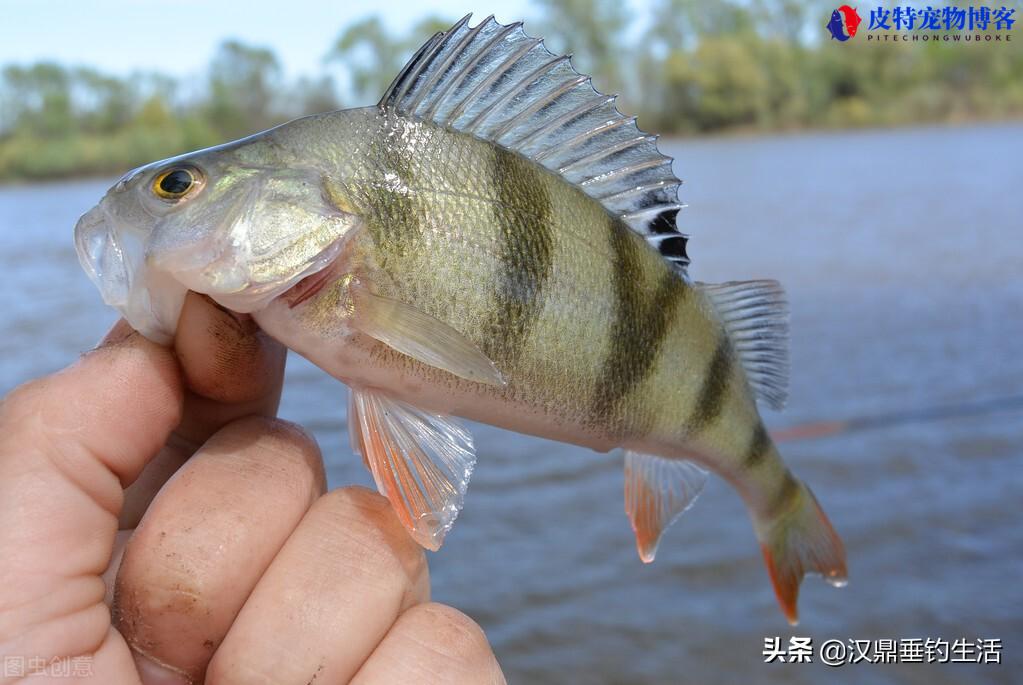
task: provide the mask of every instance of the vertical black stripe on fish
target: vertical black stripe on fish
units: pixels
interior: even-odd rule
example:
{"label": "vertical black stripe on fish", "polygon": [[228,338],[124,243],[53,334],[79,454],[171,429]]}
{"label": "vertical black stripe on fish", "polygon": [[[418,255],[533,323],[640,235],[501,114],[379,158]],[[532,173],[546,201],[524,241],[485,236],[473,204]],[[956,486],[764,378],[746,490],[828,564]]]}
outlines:
{"label": "vertical black stripe on fish", "polygon": [[696,403],[686,423],[687,434],[695,434],[707,427],[719,416],[723,408],[733,369],[733,351],[726,333],[721,331],[718,338],[718,343],[697,397]]}
{"label": "vertical black stripe on fish", "polygon": [[780,483],[766,506],[764,516],[770,519],[775,517],[786,511],[791,507],[793,499],[798,496],[801,491],[801,482],[794,476],[790,470],[786,469]]}
{"label": "vertical black stripe on fish", "polygon": [[[422,199],[416,191],[419,187],[410,151],[397,144],[380,145],[381,154],[378,161],[382,174],[368,182],[354,182],[350,184],[359,196],[359,203],[366,206],[366,226],[379,253],[380,265],[395,280],[414,267],[423,235],[423,223],[426,213],[422,205]],[[395,136],[392,140],[401,140],[401,136]]]}
{"label": "vertical black stripe on fish", "polygon": [[619,219],[608,219],[608,235],[613,254],[611,269],[612,298],[615,314],[609,332],[609,348],[599,373],[590,409],[593,421],[611,427],[622,419],[624,401],[652,372],[679,305],[687,293],[687,285],[667,267],[653,290],[644,289],[642,250],[647,248]]}
{"label": "vertical black stripe on fish", "polygon": [[519,155],[501,148],[494,148],[491,176],[496,196],[496,218],[500,231],[497,247],[498,264],[489,316],[482,324],[485,352],[504,365],[512,366],[520,355],[536,321],[542,311],[544,290],[552,274],[554,246],[553,225],[553,208],[544,172]]}
{"label": "vertical black stripe on fish", "polygon": [[761,421],[757,421],[743,462],[743,467],[746,469],[754,468],[770,451],[772,444],[768,432]]}

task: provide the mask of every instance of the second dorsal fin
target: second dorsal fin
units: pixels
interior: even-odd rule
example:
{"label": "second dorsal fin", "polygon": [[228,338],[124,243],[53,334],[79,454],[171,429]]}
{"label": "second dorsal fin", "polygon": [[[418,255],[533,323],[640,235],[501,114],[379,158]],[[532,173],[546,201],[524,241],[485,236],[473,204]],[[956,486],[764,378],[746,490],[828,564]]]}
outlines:
{"label": "second dorsal fin", "polygon": [[676,193],[681,182],[672,171],[672,158],[658,152],[655,136],[645,134],[636,126],[635,117],[626,117],[615,107],[615,97],[596,92],[588,77],[574,70],[568,56],[556,56],[545,48],[541,40],[527,36],[519,23],[503,26],[490,17],[474,27],[468,26],[469,14],[445,32],[436,34],[420,48],[386,91],[378,106],[404,116],[420,119],[481,138],[518,153],[556,173],[585,192],[643,236],[683,273],[689,261],[685,251],[686,237],[677,229],[676,216],[682,206]]}
{"label": "second dorsal fin", "polygon": [[697,285],[711,300],[727,331],[735,350],[742,362],[749,381],[757,397],[775,409],[783,409],[788,396],[789,352],[788,304],[782,286],[774,280],[759,280]]}

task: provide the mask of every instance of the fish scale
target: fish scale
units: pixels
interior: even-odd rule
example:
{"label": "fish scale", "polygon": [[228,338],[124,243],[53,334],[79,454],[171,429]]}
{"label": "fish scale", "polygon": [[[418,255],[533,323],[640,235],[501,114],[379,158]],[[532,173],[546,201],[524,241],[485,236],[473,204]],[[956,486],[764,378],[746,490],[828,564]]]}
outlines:
{"label": "fish scale", "polygon": [[[579,346],[579,331],[588,329],[592,339],[619,339],[611,333],[607,312],[622,308],[615,303],[613,270],[608,267],[609,238],[598,235],[579,242],[572,231],[581,212],[591,214],[600,226],[610,218],[593,201],[542,170],[530,169],[514,154],[496,150],[475,138],[440,130],[426,132],[421,124],[414,134],[429,142],[415,144],[419,152],[414,165],[404,164],[394,173],[403,180],[398,191],[389,183],[359,178],[342,179],[334,193],[338,202],[365,212],[368,239],[352,246],[359,258],[386,272],[388,279],[377,284],[381,292],[412,304],[454,326],[481,347],[515,380],[505,392],[553,407],[564,407],[562,421],[587,421],[599,375],[601,345]],[[485,169],[492,181],[484,192],[447,193],[446,188],[469,187],[472,167]],[[385,146],[366,144],[370,167],[384,169],[396,154]],[[400,136],[385,126],[372,134],[378,139],[410,139],[406,126]],[[538,381],[553,373],[575,382],[552,387]],[[646,248],[628,229],[619,226],[620,238],[634,243],[635,252]],[[671,273],[657,256],[648,257],[648,269]],[[462,162],[468,157],[485,160],[468,168]],[[371,134],[370,125],[357,126],[363,139]],[[475,287],[481,283],[492,283],[489,294]],[[564,373],[564,360],[574,360],[571,372]],[[600,424],[604,434],[613,426]],[[495,177],[504,173],[505,183]]]}
{"label": "fish scale", "polygon": [[[808,487],[788,470],[761,421],[756,400],[780,409],[787,394],[787,311],[783,291],[774,280],[709,284],[691,282],[672,160],[582,74],[516,25],[502,26],[491,17],[471,28],[467,18],[427,41],[400,73],[377,106],[310,116],[243,140],[148,165],[124,177],[75,228],[80,261],[103,294],[137,328],[159,343],[171,340],[186,289],[203,292],[225,307],[251,315],[264,331],[350,386],[349,437],[413,539],[429,549],[438,549],[458,516],[475,462],[475,444],[458,416],[601,451],[625,449],[625,507],[642,561],[652,562],[664,530],[699,496],[709,470],[731,482],[747,505],[777,597],[786,617],[794,623],[800,582],[805,573],[819,573],[835,585],[845,581],[844,547]],[[159,197],[152,182],[167,172],[202,180],[173,197]]]}

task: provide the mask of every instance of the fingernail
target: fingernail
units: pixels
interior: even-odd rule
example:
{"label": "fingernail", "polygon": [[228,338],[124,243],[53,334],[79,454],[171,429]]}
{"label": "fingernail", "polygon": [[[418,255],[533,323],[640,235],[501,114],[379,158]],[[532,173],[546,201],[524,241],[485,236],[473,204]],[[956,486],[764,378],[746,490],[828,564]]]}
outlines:
{"label": "fingernail", "polygon": [[182,673],[155,661],[133,649],[132,653],[143,685],[191,685],[192,681]]}

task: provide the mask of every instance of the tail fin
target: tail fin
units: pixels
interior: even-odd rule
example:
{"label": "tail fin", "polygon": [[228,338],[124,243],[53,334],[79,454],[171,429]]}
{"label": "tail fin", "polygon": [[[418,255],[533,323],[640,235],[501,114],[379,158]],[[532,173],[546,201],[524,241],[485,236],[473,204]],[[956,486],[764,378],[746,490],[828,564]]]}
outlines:
{"label": "tail fin", "polygon": [[809,488],[799,480],[799,491],[794,503],[787,511],[768,522],[758,532],[765,561],[780,607],[791,625],[798,624],[797,600],[801,581],[805,573],[820,574],[830,584],[839,587],[846,585],[846,567],[844,546]]}

